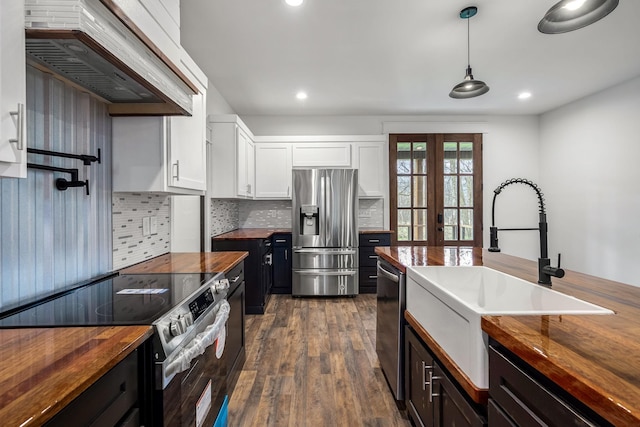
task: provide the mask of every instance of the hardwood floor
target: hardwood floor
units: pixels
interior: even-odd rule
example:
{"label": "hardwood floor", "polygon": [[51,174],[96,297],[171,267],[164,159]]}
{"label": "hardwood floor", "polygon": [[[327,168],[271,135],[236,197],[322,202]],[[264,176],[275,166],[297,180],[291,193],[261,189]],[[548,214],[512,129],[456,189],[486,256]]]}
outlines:
{"label": "hardwood floor", "polygon": [[272,295],[265,315],[247,315],[246,361],[229,404],[229,426],[315,426],[411,426],[405,414],[398,410],[380,367],[375,350],[376,295],[365,294],[352,298],[293,298],[289,295]]}

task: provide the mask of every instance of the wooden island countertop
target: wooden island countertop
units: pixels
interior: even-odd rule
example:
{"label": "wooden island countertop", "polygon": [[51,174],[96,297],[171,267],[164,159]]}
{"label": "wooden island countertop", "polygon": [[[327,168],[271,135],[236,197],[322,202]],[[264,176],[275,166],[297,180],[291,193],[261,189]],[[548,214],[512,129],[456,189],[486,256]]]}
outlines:
{"label": "wooden island countertop", "polygon": [[229,251],[227,252],[218,252],[168,253],[126,268],[120,271],[120,274],[168,273],[204,273],[227,272],[237,265],[248,256],[248,252],[236,251],[237,252]]}
{"label": "wooden island countertop", "polygon": [[[564,278],[552,278],[552,289],[613,310],[613,315],[483,316],[482,329],[487,334],[552,381],[575,397],[612,424],[619,426],[640,425],[640,288],[568,270]],[[399,247],[384,248],[376,247],[376,254],[404,271],[411,265],[483,265],[532,282],[537,283],[537,262],[499,253],[492,253],[479,248]]]}
{"label": "wooden island countertop", "polygon": [[147,326],[115,327],[38,328],[30,329],[0,329],[0,359],[2,363],[0,370],[0,424],[4,426],[39,426],[49,420],[96,381],[121,361],[152,335],[152,328]]}

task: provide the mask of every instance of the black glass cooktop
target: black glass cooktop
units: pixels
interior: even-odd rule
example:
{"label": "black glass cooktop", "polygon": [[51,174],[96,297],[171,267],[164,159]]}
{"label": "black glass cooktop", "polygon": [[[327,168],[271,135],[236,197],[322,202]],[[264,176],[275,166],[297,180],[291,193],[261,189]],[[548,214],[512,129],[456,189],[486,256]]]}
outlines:
{"label": "black glass cooktop", "polygon": [[40,303],[33,304],[24,310],[0,319],[0,327],[10,328],[15,327],[99,326],[116,325],[150,325],[174,307],[182,302],[199,288],[207,281],[215,276],[211,273],[195,274],[132,274],[115,276],[104,280],[77,288]]}

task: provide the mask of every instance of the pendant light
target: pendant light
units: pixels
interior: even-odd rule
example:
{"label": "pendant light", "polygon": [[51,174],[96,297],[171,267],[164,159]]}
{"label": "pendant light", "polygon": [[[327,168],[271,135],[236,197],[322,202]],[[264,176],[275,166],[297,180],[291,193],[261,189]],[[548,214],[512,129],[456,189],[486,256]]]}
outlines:
{"label": "pendant light", "polygon": [[615,9],[620,1],[617,0],[562,0],[550,8],[538,25],[538,30],[543,33],[548,34],[558,34],[576,30],[591,24],[603,18]]}
{"label": "pendant light", "polygon": [[463,99],[472,98],[486,93],[489,91],[489,87],[482,81],[474,79],[470,65],[469,30],[469,19],[477,14],[477,7],[471,6],[463,9],[460,13],[460,18],[467,20],[467,30],[468,36],[467,41],[468,63],[465,76],[462,82],[456,85],[449,94],[450,98]]}

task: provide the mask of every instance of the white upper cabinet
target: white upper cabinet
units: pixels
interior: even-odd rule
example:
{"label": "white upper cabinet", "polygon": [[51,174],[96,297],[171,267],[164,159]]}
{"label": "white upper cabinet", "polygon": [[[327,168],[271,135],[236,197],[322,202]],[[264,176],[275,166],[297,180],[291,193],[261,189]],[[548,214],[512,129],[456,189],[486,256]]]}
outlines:
{"label": "white upper cabinet", "polygon": [[292,150],[293,167],[351,167],[352,163],[351,154],[351,144],[347,142],[301,142],[299,143],[293,143]]}
{"label": "white upper cabinet", "polygon": [[388,183],[388,168],[386,158],[386,144],[382,141],[373,141],[369,142],[357,142],[353,144],[354,158],[354,167],[359,170],[359,197],[366,198],[379,198],[384,197],[387,183]]}
{"label": "white upper cabinet", "polygon": [[22,0],[0,2],[0,177],[26,178],[27,174],[26,165],[27,154],[26,113],[26,80],[25,57],[24,4]]}
{"label": "white upper cabinet", "polygon": [[211,142],[208,167],[209,177],[208,185],[209,197],[218,198],[253,198],[255,191],[255,168],[253,135],[237,115],[219,115],[209,117],[209,125],[211,129]]}
{"label": "white upper cabinet", "polygon": [[152,192],[166,192],[176,194],[203,194],[206,189],[207,180],[206,169],[206,98],[207,78],[183,50],[179,66],[183,71],[198,87],[199,93],[193,96],[193,114],[189,117],[180,116],[162,117],[112,117],[113,163],[113,192],[147,191]]}
{"label": "white upper cabinet", "polygon": [[291,199],[292,171],[292,158],[291,154],[292,148],[290,143],[255,143],[255,171],[256,179],[255,184],[256,188],[255,195],[255,199]]}

